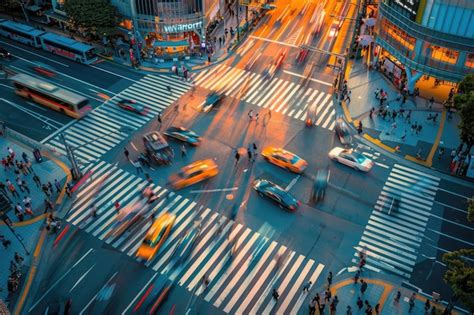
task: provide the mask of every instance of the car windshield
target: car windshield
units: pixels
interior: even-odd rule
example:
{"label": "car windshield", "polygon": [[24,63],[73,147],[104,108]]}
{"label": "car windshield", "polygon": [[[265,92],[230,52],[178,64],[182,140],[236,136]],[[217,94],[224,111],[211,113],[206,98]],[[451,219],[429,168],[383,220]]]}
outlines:
{"label": "car windshield", "polygon": [[357,152],[353,152],[352,155],[357,162],[361,164],[367,160],[367,158],[363,155]]}
{"label": "car windshield", "polygon": [[296,164],[300,159],[298,156],[294,155],[291,159],[291,161],[290,159],[291,164]]}
{"label": "car windshield", "polygon": [[280,198],[279,199],[283,201],[284,204],[289,205],[293,204],[295,202],[293,197],[288,193],[275,186],[275,187],[272,188],[272,193],[273,193]]}

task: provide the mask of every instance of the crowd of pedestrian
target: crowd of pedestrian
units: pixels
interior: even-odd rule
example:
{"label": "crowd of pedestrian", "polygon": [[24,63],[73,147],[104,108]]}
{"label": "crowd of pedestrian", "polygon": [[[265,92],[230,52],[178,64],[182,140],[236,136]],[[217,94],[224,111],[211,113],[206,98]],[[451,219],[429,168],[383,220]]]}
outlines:
{"label": "crowd of pedestrian", "polygon": [[[41,179],[35,172],[32,166],[32,161],[27,153],[23,152],[20,158],[11,147],[7,147],[6,155],[0,159],[3,167],[5,180],[0,180],[0,189],[5,195],[10,196],[13,204],[15,214],[19,221],[23,221],[26,216],[32,217],[36,214],[33,205],[34,201],[32,197],[35,193],[35,190],[40,190],[44,195],[44,213],[53,210],[53,204],[50,198],[60,193],[62,189],[61,182],[55,179],[54,184],[49,181],[43,183]],[[71,193],[71,188],[68,183],[66,192],[70,197]],[[28,185],[32,181],[34,186]]]}

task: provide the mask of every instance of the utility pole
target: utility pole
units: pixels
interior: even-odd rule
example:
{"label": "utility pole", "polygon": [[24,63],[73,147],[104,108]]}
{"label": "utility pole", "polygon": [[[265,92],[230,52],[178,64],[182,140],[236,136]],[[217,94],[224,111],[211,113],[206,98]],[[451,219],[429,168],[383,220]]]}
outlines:
{"label": "utility pole", "polygon": [[26,3],[24,2],[28,2],[28,0],[24,1],[25,0],[18,0],[18,1],[20,5],[26,21],[29,25],[29,18],[25,8]]}
{"label": "utility pole", "polygon": [[72,166],[73,178],[77,179],[83,176],[79,168],[73,151],[69,145],[67,144],[66,139],[64,133],[60,133],[59,136],[65,148],[68,159],[70,162]]}

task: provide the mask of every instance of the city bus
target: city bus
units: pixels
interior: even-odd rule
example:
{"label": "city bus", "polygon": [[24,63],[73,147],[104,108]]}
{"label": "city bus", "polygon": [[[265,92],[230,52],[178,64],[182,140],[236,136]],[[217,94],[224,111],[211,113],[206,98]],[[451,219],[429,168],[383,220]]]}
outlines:
{"label": "city bus", "polygon": [[40,39],[41,35],[45,34],[45,32],[33,27],[28,25],[15,22],[8,20],[0,20],[0,34],[8,38],[36,48],[41,48],[42,46]]}
{"label": "city bus", "polygon": [[47,82],[26,74],[17,74],[11,77],[15,88],[15,93],[30,100],[77,119],[84,117],[92,108],[89,105],[89,99],[65,89],[59,87]]}
{"label": "city bus", "polygon": [[73,60],[85,64],[90,64],[98,60],[94,47],[75,40],[73,39],[52,33],[45,33],[40,37],[42,46],[43,49],[50,52]]}

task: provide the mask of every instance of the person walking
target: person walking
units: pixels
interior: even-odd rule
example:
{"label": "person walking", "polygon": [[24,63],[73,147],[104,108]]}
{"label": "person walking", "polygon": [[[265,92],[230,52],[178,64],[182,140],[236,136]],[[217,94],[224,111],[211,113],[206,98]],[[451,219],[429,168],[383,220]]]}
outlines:
{"label": "person walking", "polygon": [[422,129],[422,125],[420,123],[417,127],[416,134],[420,134]]}
{"label": "person walking", "polygon": [[11,241],[7,239],[6,239],[4,235],[0,235],[0,241],[1,241],[4,248],[5,249],[9,249],[7,248],[11,245]]}
{"label": "person walking", "polygon": [[394,299],[394,303],[399,303],[400,301],[401,296],[401,292],[398,290]]}
{"label": "person walking", "polygon": [[8,189],[13,196],[17,198],[20,198],[19,194],[16,190],[16,189],[12,183],[7,179],[7,185]]}
{"label": "person walking", "polygon": [[46,184],[42,184],[41,188],[45,195],[49,198],[51,194],[50,193],[47,185]]}
{"label": "person walking", "polygon": [[330,307],[330,315],[335,315],[336,313],[336,306],[334,302],[335,301],[331,302]]}
{"label": "person walking", "polygon": [[352,315],[353,313],[352,314],[352,310],[351,306],[348,305],[346,309],[346,315]]}
{"label": "person walking", "polygon": [[354,284],[357,284],[360,276],[361,271],[359,270],[361,269],[357,269],[357,270],[354,277]]}
{"label": "person walking", "polygon": [[380,310],[380,303],[377,303],[374,308],[375,313],[378,314],[379,314]]}
{"label": "person walking", "polygon": [[115,211],[116,209],[117,214],[119,214],[120,210],[120,204],[117,199],[114,203]]}
{"label": "person walking", "polygon": [[47,213],[48,211],[52,211],[54,210],[53,205],[53,203],[48,199],[44,199],[44,203],[45,207],[44,213]]}
{"label": "person walking", "polygon": [[328,288],[331,286],[333,278],[333,274],[332,271],[330,271],[327,277]]}
{"label": "person walking", "polygon": [[141,164],[138,160],[135,160],[131,162],[132,164],[135,168],[138,175],[142,173],[143,171]]}
{"label": "person walking", "polygon": [[240,159],[240,155],[238,151],[238,149],[236,149],[235,156],[234,155],[235,161],[234,167],[235,166],[238,164],[238,163]]}
{"label": "person walking", "polygon": [[247,149],[247,154],[249,163],[252,162],[252,150],[250,146],[250,144]]}
{"label": "person walking", "polygon": [[186,144],[182,144],[180,148],[181,152],[181,156],[182,158],[186,157],[187,153],[187,151],[185,145]]}
{"label": "person walking", "polygon": [[48,180],[47,187],[51,195],[53,194],[53,186],[51,182],[49,181]]}
{"label": "person walking", "polygon": [[369,117],[372,121],[373,119],[373,115],[375,111],[375,109],[376,108],[372,107],[369,113]]}
{"label": "person walking", "polygon": [[303,287],[303,292],[309,292],[309,288],[310,289],[312,285],[312,281],[308,281]]}
{"label": "person walking", "polygon": [[361,134],[363,130],[362,128],[363,126],[361,121],[359,121],[357,129],[357,131],[359,135]]}
{"label": "person walking", "polygon": [[130,160],[129,155],[130,154],[128,150],[126,149],[128,148],[124,148],[124,154],[127,160]]}
{"label": "person walking", "polygon": [[277,302],[278,302],[279,296],[279,295],[278,291],[274,288],[273,287],[272,296],[275,300]]}
{"label": "person walking", "polygon": [[33,180],[38,188],[42,187],[41,186],[41,181],[39,177],[36,173],[33,173]]}
{"label": "person walking", "polygon": [[411,121],[411,117],[412,111],[410,108],[410,111],[409,109],[405,118],[405,123],[409,123],[410,125]]}
{"label": "person walking", "polygon": [[403,135],[402,133],[401,139],[404,143],[405,142],[407,135],[407,130],[404,130]]}
{"label": "person walking", "polygon": [[429,312],[429,311],[431,307],[429,299],[426,299],[425,306],[424,305],[425,313]]}
{"label": "person walking", "polygon": [[409,299],[409,308],[408,312],[411,313],[415,305],[416,294],[414,293],[413,292]]}
{"label": "person walking", "polygon": [[366,282],[362,279],[360,280],[361,284],[360,290],[362,295],[364,294],[367,289],[368,285],[367,286],[367,282]]}
{"label": "person walking", "polygon": [[157,120],[161,128],[162,122],[162,120],[161,113],[158,113],[157,118]]}
{"label": "person walking", "polygon": [[397,127],[397,126],[396,122],[393,122],[391,126],[391,129],[389,133],[387,134],[391,134],[389,135],[393,134],[393,133]]}
{"label": "person walking", "polygon": [[359,296],[357,299],[356,305],[357,305],[359,310],[361,310],[363,307],[363,302]]}
{"label": "person walking", "polygon": [[61,184],[56,178],[54,181],[54,184],[56,188],[56,192],[59,193],[60,193],[62,186],[61,188]]}
{"label": "person walking", "polygon": [[429,109],[431,109],[433,107],[435,99],[433,98],[435,97],[431,97],[429,101]]}

